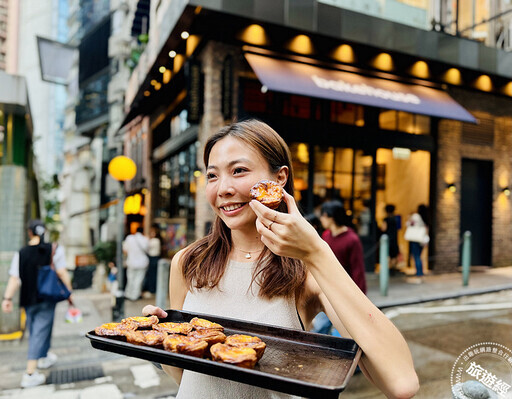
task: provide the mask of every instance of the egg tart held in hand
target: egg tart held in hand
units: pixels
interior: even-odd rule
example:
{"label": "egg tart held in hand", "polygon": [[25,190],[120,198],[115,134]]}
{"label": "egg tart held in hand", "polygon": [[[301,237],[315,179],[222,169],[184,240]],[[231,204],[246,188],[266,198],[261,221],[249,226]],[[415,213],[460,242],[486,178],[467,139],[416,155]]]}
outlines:
{"label": "egg tart held in hand", "polygon": [[159,320],[157,316],[153,315],[151,316],[145,317],[143,316],[129,317],[122,320],[122,323],[135,323],[138,329],[145,329],[152,328],[152,325],[157,324]]}
{"label": "egg tart held in hand", "polygon": [[163,323],[153,324],[152,327],[155,330],[165,332],[169,334],[181,334],[186,335],[193,330],[193,326],[189,323],[183,322],[184,323],[170,322],[165,322]]}
{"label": "egg tart held in hand", "polygon": [[260,360],[263,355],[264,351],[265,351],[266,345],[261,339],[255,336],[244,335],[242,334],[236,334],[230,336],[226,338],[225,343],[227,345],[235,347],[240,348],[246,347],[254,349],[256,353],[258,361]]}
{"label": "egg tart held in hand", "polygon": [[137,328],[136,324],[132,323],[117,323],[111,322],[113,323],[106,323],[100,326],[95,328],[95,334],[99,336],[120,337],[124,337],[127,331],[133,331]]}
{"label": "egg tart held in hand", "polygon": [[143,345],[157,347],[162,347],[164,340],[167,336],[166,332],[162,332],[154,330],[137,330],[135,331],[127,331],[125,334],[127,342],[138,345]]}
{"label": "egg tart held in hand", "polygon": [[276,209],[282,201],[283,197],[283,190],[281,186],[277,183],[273,181],[269,180],[262,180],[255,184],[250,190],[250,194],[252,198],[260,202],[268,207],[272,209]]}
{"label": "egg tart held in hand", "polygon": [[221,325],[217,323],[212,322],[208,320],[195,317],[190,321],[190,323],[196,331],[197,330],[203,330],[201,329],[214,330],[223,331],[224,327]]}
{"label": "egg tart held in hand", "polygon": [[257,356],[255,350],[251,348],[245,347],[241,348],[232,346],[225,344],[220,343],[213,345],[210,349],[211,354],[214,361],[226,363],[235,365],[240,367],[247,368],[253,368],[257,362]]}

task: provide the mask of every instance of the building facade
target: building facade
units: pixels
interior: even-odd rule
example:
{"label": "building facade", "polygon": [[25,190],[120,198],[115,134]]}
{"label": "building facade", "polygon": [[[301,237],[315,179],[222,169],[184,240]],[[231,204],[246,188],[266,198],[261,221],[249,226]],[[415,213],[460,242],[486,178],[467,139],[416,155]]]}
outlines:
{"label": "building facade", "polygon": [[[403,224],[398,237],[401,253],[408,254],[407,242],[402,238],[407,218],[421,203],[430,207],[430,245],[424,253],[429,269],[438,272],[455,271],[460,264],[462,234],[470,230],[473,236],[472,265],[503,266],[512,262],[510,186],[512,167],[512,54],[504,51],[496,40],[493,47],[474,32],[470,40],[461,36],[472,21],[462,18],[466,3],[458,9],[459,20],[455,36],[444,22],[452,10],[449,2],[399,1],[308,1],[304,2],[260,1],[221,2],[184,0],[151,4],[149,43],[132,75],[126,97],[125,127],[144,122],[152,178],[145,185],[151,196],[150,219],[161,224],[166,234],[169,255],[186,243],[205,234],[214,219],[204,197],[205,180],[202,150],[207,137],[231,120],[255,117],[269,123],[286,140],[293,154],[297,200],[305,213],[315,211],[323,201],[334,198],[342,200],[363,240],[368,271],[374,271],[379,226],[385,216],[385,204],[394,204]],[[399,23],[409,16],[407,24]]]}

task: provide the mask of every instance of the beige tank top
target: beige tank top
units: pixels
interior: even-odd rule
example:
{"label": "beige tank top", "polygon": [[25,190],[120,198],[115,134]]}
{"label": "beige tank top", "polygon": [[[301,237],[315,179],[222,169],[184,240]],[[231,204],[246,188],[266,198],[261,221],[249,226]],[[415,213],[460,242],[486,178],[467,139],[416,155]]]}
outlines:
{"label": "beige tank top", "polygon": [[[280,297],[269,300],[258,296],[259,286],[255,283],[251,285],[252,273],[256,263],[250,263],[229,261],[224,274],[218,286],[211,290],[196,290],[188,293],[184,301],[183,310],[193,312],[204,313],[224,317],[240,319],[252,322],[275,325],[289,328],[302,329],[297,312],[294,299]],[[216,398],[229,399],[289,399],[297,397],[220,378],[184,370],[178,394],[177,399]]]}

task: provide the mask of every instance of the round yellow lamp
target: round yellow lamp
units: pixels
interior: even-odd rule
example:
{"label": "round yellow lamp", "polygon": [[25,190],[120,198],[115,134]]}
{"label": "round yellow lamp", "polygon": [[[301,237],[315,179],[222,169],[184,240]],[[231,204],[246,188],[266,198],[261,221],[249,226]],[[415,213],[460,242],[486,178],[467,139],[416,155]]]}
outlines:
{"label": "round yellow lamp", "polygon": [[116,180],[121,181],[125,181],[133,179],[136,175],[137,169],[136,165],[133,160],[125,156],[117,156],[109,162],[108,169],[109,174]]}

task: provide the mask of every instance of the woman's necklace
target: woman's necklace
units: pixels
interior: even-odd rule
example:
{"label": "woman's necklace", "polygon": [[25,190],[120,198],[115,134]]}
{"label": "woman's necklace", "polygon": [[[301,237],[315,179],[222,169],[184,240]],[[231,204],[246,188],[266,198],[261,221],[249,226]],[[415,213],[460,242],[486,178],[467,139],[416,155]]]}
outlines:
{"label": "woman's necklace", "polygon": [[263,249],[262,247],[260,250],[252,251],[247,251],[239,249],[235,247],[238,251],[245,253],[245,257],[246,259],[250,259],[252,258],[251,254],[257,253],[262,251]]}

